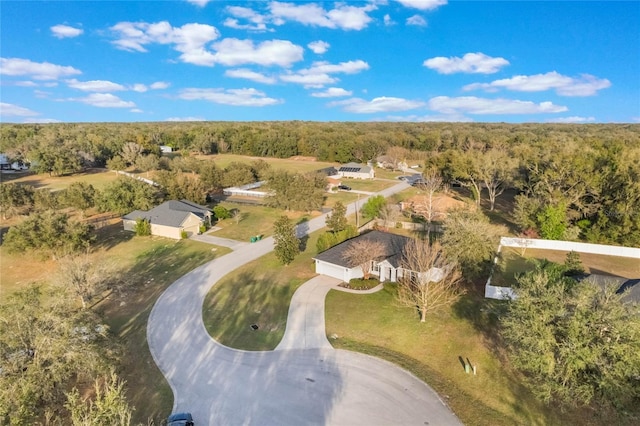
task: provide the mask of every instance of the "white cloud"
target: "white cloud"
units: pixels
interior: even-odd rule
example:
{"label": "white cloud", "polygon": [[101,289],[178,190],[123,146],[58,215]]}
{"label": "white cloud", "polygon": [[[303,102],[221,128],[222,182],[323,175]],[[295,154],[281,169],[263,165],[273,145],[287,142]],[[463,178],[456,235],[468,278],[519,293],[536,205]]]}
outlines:
{"label": "white cloud", "polygon": [[174,122],[183,122],[200,121],[204,121],[206,120],[202,117],[170,117],[165,119],[165,121]]}
{"label": "white cloud", "polygon": [[344,111],[355,113],[373,113],[410,110],[424,106],[424,102],[407,100],[407,99],[392,97],[378,97],[369,101],[359,98],[353,98],[342,101],[335,101],[328,104],[328,106],[342,106]]}
{"label": "white cloud", "polygon": [[143,113],[144,111],[138,108],[134,108],[130,110],[130,112],[137,113]]}
{"label": "white cloud", "polygon": [[0,74],[12,76],[21,76],[26,75],[37,80],[55,80],[61,77],[66,76],[81,74],[81,71],[69,66],[63,66],[57,65],[47,62],[40,62],[42,63],[33,62],[27,59],[13,58],[0,58]]}
{"label": "white cloud", "polygon": [[400,116],[389,116],[385,117],[385,121],[406,122],[472,122],[473,119],[460,114],[453,114],[449,115],[430,115],[420,116],[416,115]]}
{"label": "white cloud", "polygon": [[[265,16],[260,14],[249,8],[236,6],[228,6],[225,10],[236,18],[229,18],[224,21],[223,25],[231,28],[238,29],[256,31],[268,31],[267,26],[268,18]],[[240,24],[237,18],[244,19],[249,21],[249,24]]]}
{"label": "white cloud", "polygon": [[36,112],[29,109],[12,104],[0,102],[0,116],[7,116],[28,117],[40,115],[40,114]]}
{"label": "white cloud", "polygon": [[490,74],[499,71],[503,66],[510,65],[506,59],[499,57],[491,57],[479,52],[477,53],[467,53],[462,58],[456,57],[436,57],[423,61],[424,66],[435,70],[441,74],[450,74],[459,72],[466,73],[473,73]]}
{"label": "white cloud", "polygon": [[38,84],[32,81],[18,81],[14,83],[15,86],[26,87],[38,87]]}
{"label": "white cloud", "polygon": [[528,76],[524,75],[520,75],[507,79],[496,80],[490,83],[474,83],[466,86],[462,89],[467,90],[483,89],[490,92],[499,90],[503,88],[509,90],[527,92],[535,92],[555,89],[558,95],[567,96],[591,96],[596,94],[598,90],[604,89],[611,86],[610,80],[604,79],[600,79],[592,75],[584,74],[576,78],[568,77],[554,71],[544,74],[540,74]]}
{"label": "white cloud", "polygon": [[255,45],[252,40],[241,40],[233,38],[228,38],[214,44],[217,53],[212,54],[212,61],[218,63],[229,66],[234,66],[244,64],[256,64],[264,66],[272,66],[277,65],[283,67],[289,67],[294,63],[303,59],[303,48],[286,40],[268,40]]}
{"label": "white cloud", "polygon": [[395,24],[395,23],[392,19],[389,14],[385,14],[383,18],[384,25],[386,26],[390,26]]}
{"label": "white cloud", "polygon": [[314,53],[319,54],[323,54],[327,51],[330,46],[330,44],[326,42],[318,40],[310,43],[306,46],[314,52]]}
{"label": "white cloud", "polygon": [[447,0],[398,0],[402,5],[409,8],[413,8],[421,10],[432,10],[447,4]]}
{"label": "white cloud", "polygon": [[311,93],[311,96],[315,97],[324,98],[351,96],[353,92],[352,91],[348,91],[344,89],[335,87],[330,87],[324,91]]}
{"label": "white cloud", "polygon": [[205,7],[211,0],[186,0],[187,2],[197,6],[200,7]]}
{"label": "white cloud", "polygon": [[204,100],[220,104],[236,106],[246,106],[259,107],[278,104],[284,102],[281,100],[267,97],[265,93],[252,88],[234,89],[207,89],[189,88],[181,91],[178,98],[186,100]]}
{"label": "white cloud", "polygon": [[43,124],[58,123],[62,122],[60,120],[49,118],[28,118],[23,121],[23,123],[32,123]]}
{"label": "white cloud", "polygon": [[129,101],[125,101],[114,95],[109,93],[93,93],[83,98],[73,98],[69,100],[78,101],[92,106],[104,108],[133,108],[136,106],[134,102]]}
{"label": "white cloud", "polygon": [[553,113],[564,112],[569,109],[565,106],[556,105],[548,101],[537,104],[533,102],[507,99],[494,99],[471,97],[454,97],[441,96],[430,99],[427,106],[432,110],[445,114],[522,114]]}
{"label": "white cloud", "polygon": [[215,27],[208,25],[193,23],[186,24],[180,27],[172,27],[166,20],[156,23],[134,22],[120,22],[109,29],[116,35],[116,39],[112,42],[117,48],[128,51],[147,52],[146,45],[155,44],[171,45],[177,51],[181,53],[180,58],[183,62],[209,66],[213,65],[212,54],[205,49],[205,45],[219,37],[219,32]]}
{"label": "white cloud", "polygon": [[170,87],[170,83],[162,81],[158,81],[151,84],[149,87],[154,90],[162,90],[167,88]]}
{"label": "white cloud", "polygon": [[333,29],[354,30],[360,30],[367,27],[372,20],[368,13],[378,8],[373,4],[369,4],[363,7],[358,7],[352,6],[342,3],[337,3],[334,9],[327,11],[321,6],[315,3],[308,3],[298,4],[273,1],[269,4],[272,20],[277,25],[283,25],[287,20],[297,22],[304,25],[321,27]]}
{"label": "white cloud", "polygon": [[148,91],[148,87],[147,86],[143,84],[138,83],[131,86],[131,90],[141,93]]}
{"label": "white cloud", "polygon": [[261,83],[268,84],[273,84],[276,82],[276,78],[265,75],[245,68],[237,69],[229,70],[225,71],[225,76],[233,78],[241,78],[250,80]]}
{"label": "white cloud", "polygon": [[413,15],[406,20],[406,24],[408,25],[417,26],[427,26],[427,21],[420,15]]}
{"label": "white cloud", "polygon": [[595,117],[594,117],[569,116],[571,117],[564,117],[548,120],[548,122],[555,123],[586,123],[593,122],[595,121]]}
{"label": "white cloud", "polygon": [[81,29],[65,25],[56,25],[49,28],[54,36],[60,39],[65,38],[72,38],[81,35],[84,31]]}
{"label": "white cloud", "polygon": [[369,69],[369,65],[364,61],[358,60],[333,64],[324,61],[314,62],[310,68],[300,70],[296,72],[290,72],[280,76],[281,81],[302,84],[306,87],[318,88],[328,84],[336,83],[338,79],[330,75],[335,73],[354,74]]}
{"label": "white cloud", "polygon": [[126,89],[123,85],[103,80],[79,81],[75,79],[66,80],[67,85],[72,88],[83,91],[92,92],[103,92],[121,91]]}

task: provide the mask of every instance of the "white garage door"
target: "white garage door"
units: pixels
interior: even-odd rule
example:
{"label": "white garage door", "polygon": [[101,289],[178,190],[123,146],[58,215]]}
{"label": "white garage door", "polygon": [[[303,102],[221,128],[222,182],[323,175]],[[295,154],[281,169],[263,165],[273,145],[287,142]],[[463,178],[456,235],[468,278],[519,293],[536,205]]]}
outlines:
{"label": "white garage door", "polygon": [[326,263],[321,261],[316,261],[316,273],[328,276],[344,281],[344,267]]}

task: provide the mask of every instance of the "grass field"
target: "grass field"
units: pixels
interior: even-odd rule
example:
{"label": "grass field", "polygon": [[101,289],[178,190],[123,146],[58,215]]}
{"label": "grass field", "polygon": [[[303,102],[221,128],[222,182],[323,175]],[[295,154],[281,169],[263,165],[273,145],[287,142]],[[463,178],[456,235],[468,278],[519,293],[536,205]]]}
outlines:
{"label": "grass field", "polygon": [[[515,276],[521,273],[534,269],[533,259],[545,259],[560,264],[564,263],[568,252],[564,251],[535,249],[530,248],[525,251],[523,257],[521,250],[517,248],[507,247],[503,247],[499,264],[492,277],[492,285],[499,286],[510,287],[515,280]],[[586,253],[579,253],[582,262],[586,272],[598,274],[619,276],[629,278],[636,278],[640,277],[640,261],[637,259],[614,256],[598,255]]]}
{"label": "grass field", "polygon": [[[229,249],[187,240],[172,240],[159,237],[134,237],[134,233],[123,231],[121,223],[102,228],[98,232],[97,243],[91,256],[95,259],[104,259],[117,266],[126,280],[121,287],[107,295],[94,308],[103,315],[112,332],[124,347],[124,355],[121,361],[119,374],[126,382],[130,404],[135,407],[133,424],[146,424],[151,417],[157,425],[170,413],[173,401],[172,391],[153,361],[146,340],[146,326],[149,313],[158,296],[176,279],[198,266],[218,256],[228,253]],[[48,282],[57,270],[58,264],[50,258],[40,259],[32,254],[10,255],[0,248],[0,270],[2,297],[33,282]]]}
{"label": "grass field", "polygon": [[341,182],[355,190],[358,190],[372,192],[377,192],[395,185],[401,181],[393,181],[376,179],[370,180],[353,179],[343,178]]}
{"label": "grass field", "polygon": [[[500,301],[487,301],[477,294],[467,294],[447,312],[429,316],[426,323],[420,323],[415,310],[398,306],[395,300],[395,286],[386,284],[384,290],[370,295],[362,295],[331,291],[327,296],[325,312],[327,336],[338,335],[337,339],[330,339],[334,347],[362,352],[385,359],[407,369],[434,388],[466,425],[564,425],[615,424],[616,420],[608,413],[599,413],[586,409],[561,412],[558,408],[541,404],[523,385],[521,376],[511,369],[501,350],[495,332],[496,322],[494,312],[500,311]],[[477,368],[477,375],[466,374],[463,366],[466,359]]]}
{"label": "grass field", "polygon": [[[282,266],[273,252],[242,267],[225,277],[211,289],[205,300],[203,307],[203,319],[209,334],[221,343],[234,348],[249,350],[273,350],[281,340],[284,334],[290,301],[296,289],[302,284],[315,275],[314,266],[311,257],[316,254],[316,243],[319,233],[313,233],[304,244],[306,248],[290,265]],[[250,324],[259,324],[259,329],[255,331],[250,328]]]}
{"label": "grass field", "polygon": [[67,188],[71,183],[78,182],[85,182],[91,184],[97,189],[101,189],[117,179],[118,175],[115,173],[106,169],[88,169],[86,172],[74,174],[69,176],[49,176],[45,174],[2,174],[2,182],[11,182],[28,184],[33,186],[38,189],[45,188],[55,191],[61,190]]}
{"label": "grass field", "polygon": [[231,162],[236,162],[249,164],[254,161],[260,159],[265,161],[270,164],[273,169],[285,170],[291,172],[310,172],[322,169],[328,167],[337,166],[339,163],[333,163],[316,161],[311,158],[301,157],[297,159],[293,158],[289,159],[285,159],[265,157],[254,157],[231,154],[219,154],[215,155],[201,155],[196,158],[206,161],[214,161],[219,168],[226,168]]}
{"label": "grass field", "polygon": [[221,228],[215,231],[211,231],[207,234],[214,236],[233,239],[248,242],[251,237],[257,235],[268,236],[272,235],[274,222],[282,215],[286,215],[296,223],[302,220],[317,216],[320,212],[314,212],[311,214],[306,214],[302,212],[286,212],[282,210],[259,205],[241,204],[222,202],[221,205],[228,209],[238,209],[242,219],[237,223],[235,217],[216,222],[215,226]]}

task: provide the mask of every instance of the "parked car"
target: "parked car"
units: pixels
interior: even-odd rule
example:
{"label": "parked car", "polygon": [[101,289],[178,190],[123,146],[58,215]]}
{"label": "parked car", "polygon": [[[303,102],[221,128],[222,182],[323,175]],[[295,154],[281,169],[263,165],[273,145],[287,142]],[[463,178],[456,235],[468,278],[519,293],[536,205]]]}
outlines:
{"label": "parked car", "polygon": [[176,413],[169,416],[167,420],[167,426],[194,426],[194,422],[191,413],[187,412],[183,412],[181,413]]}
{"label": "parked car", "polygon": [[346,191],[350,191],[352,188],[346,185],[340,184],[339,186],[338,184],[338,189]]}

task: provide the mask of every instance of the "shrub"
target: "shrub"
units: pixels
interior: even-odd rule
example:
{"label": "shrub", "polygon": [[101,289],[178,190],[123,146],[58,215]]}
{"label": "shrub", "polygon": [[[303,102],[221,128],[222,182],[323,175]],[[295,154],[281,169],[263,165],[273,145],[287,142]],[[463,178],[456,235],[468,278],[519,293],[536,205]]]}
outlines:
{"label": "shrub", "polygon": [[342,285],[346,288],[357,290],[366,290],[371,289],[375,287],[380,284],[379,280],[375,279],[370,279],[357,278],[349,280],[349,283]]}
{"label": "shrub", "polygon": [[141,218],[137,218],[134,230],[137,236],[147,236],[151,235],[151,226],[149,220]]}
{"label": "shrub", "polygon": [[188,233],[186,231],[182,230],[180,236],[181,234],[181,238],[184,239],[188,238]]}
{"label": "shrub", "polygon": [[223,206],[218,205],[213,208],[214,216],[219,220],[223,220],[229,218],[233,217],[232,216],[231,212]]}

